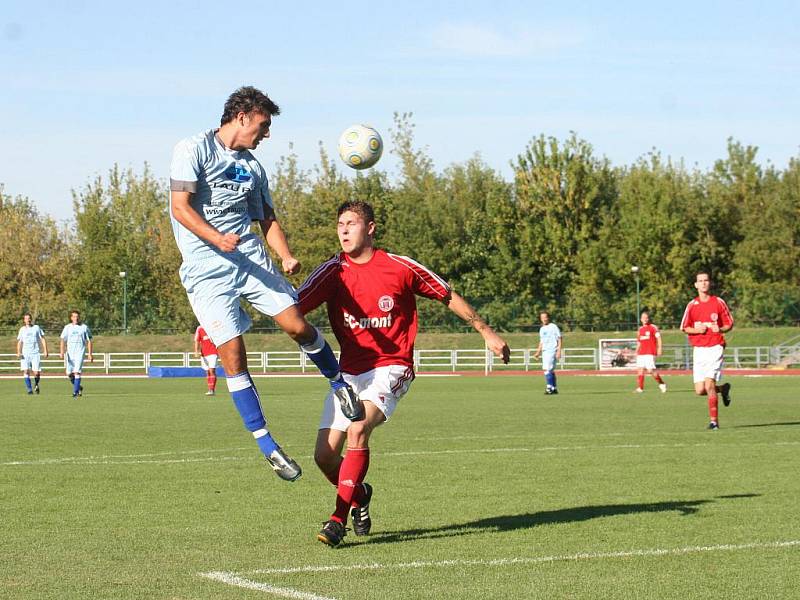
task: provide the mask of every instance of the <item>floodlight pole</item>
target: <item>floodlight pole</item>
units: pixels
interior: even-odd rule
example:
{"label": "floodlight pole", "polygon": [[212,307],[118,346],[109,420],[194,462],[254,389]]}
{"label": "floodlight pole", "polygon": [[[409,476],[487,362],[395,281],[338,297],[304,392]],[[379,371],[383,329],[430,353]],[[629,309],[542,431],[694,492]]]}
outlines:
{"label": "floodlight pole", "polygon": [[631,271],[634,275],[635,279],[636,291],[636,313],[634,321],[634,328],[635,330],[638,324],[641,312],[640,309],[640,289],[639,266],[632,266]]}
{"label": "floodlight pole", "polygon": [[120,271],[118,276],[122,279],[123,285],[123,333],[127,335],[127,275],[126,271]]}

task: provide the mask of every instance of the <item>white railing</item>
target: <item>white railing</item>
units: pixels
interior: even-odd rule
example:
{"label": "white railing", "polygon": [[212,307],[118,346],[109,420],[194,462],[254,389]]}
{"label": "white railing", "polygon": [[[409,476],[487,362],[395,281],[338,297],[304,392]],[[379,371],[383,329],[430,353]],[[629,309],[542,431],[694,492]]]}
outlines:
{"label": "white railing", "polygon": [[[530,348],[512,349],[509,364],[505,364],[486,349],[464,349],[452,350],[438,349],[414,350],[414,364],[417,372],[444,371],[468,371],[501,372],[511,370],[537,370],[541,368],[540,360],[534,357],[535,350]],[[149,367],[200,367],[200,359],[190,352],[126,352],[122,353],[94,353],[94,363],[84,362],[84,373],[146,373]],[[273,351],[269,352],[247,352],[248,364],[251,371],[262,373],[296,371],[303,373],[317,371],[305,354],[299,351]],[[725,365],[732,368],[760,368],[778,364],[788,356],[789,348],[757,346],[753,347],[730,347],[725,350]],[[592,370],[598,368],[598,348],[564,348],[557,367],[562,370]],[[692,348],[685,346],[665,346],[662,356],[657,359],[658,367],[683,369],[691,366]],[[0,373],[19,372],[19,360],[15,354],[0,354]],[[41,361],[44,372],[58,372],[63,370],[63,359],[52,356]]]}

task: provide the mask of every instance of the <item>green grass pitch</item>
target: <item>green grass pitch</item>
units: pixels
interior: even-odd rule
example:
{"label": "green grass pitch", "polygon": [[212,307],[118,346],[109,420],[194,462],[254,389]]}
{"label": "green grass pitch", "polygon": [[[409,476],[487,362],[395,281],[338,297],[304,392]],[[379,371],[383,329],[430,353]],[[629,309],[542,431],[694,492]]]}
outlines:
{"label": "green grass pitch", "polygon": [[634,395],[634,377],[561,377],[559,396],[544,396],[542,377],[419,377],[392,420],[374,433],[369,481],[374,485],[373,534],[365,539],[349,535],[341,548],[329,549],[315,540],[317,531],[333,509],[334,490],[316,470],[311,456],[325,383],[320,379],[257,379],[275,438],[304,466],[304,477],[292,484],[279,480],[264,464],[223,388],[217,398],[204,397],[204,380],[87,379],[85,397],[73,401],[66,379],[44,379],[40,396],[26,396],[20,379],[0,382],[0,598],[220,600],[271,598],[331,599],[640,598],[798,598],[800,565],[800,408],[795,377],[733,377],[733,404],[720,410],[721,431],[708,432],[705,399],[693,397],[689,377],[668,377],[669,392],[662,396],[650,379],[645,394]]}

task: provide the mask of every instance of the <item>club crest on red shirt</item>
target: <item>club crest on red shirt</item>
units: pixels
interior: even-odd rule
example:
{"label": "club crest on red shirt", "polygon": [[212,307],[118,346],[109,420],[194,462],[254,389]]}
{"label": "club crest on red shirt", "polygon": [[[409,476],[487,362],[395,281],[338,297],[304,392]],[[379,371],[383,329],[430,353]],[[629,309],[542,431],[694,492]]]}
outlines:
{"label": "club crest on red shirt", "polygon": [[380,297],[378,301],[378,308],[384,312],[390,312],[394,306],[394,302],[393,297],[386,295]]}

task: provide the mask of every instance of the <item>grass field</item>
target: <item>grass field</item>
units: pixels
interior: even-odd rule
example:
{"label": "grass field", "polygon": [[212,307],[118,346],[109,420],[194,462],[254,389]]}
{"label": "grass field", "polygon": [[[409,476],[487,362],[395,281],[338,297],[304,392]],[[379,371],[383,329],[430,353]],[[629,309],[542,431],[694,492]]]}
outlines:
{"label": "grass field", "polygon": [[680,598],[797,598],[800,569],[799,496],[800,407],[795,377],[733,378],[733,405],[721,409],[721,431],[707,432],[705,400],[693,397],[688,377],[669,378],[670,393],[661,396],[650,381],[645,395],[633,395],[631,377],[560,377],[560,396],[544,397],[541,377],[419,377],[391,422],[375,432],[369,480],[375,487],[372,536],[365,538],[347,537],[344,546],[331,550],[314,539],[333,507],[334,490],[315,469],[311,456],[323,383],[318,379],[258,379],[275,436],[306,469],[303,478],[289,485],[266,469],[226,394],[206,399],[202,380],[131,380],[87,379],[85,397],[72,401],[66,379],[45,379],[41,396],[26,396],[20,380],[0,380],[0,597],[12,599],[234,599],[283,598],[360,600],[432,598]]}

